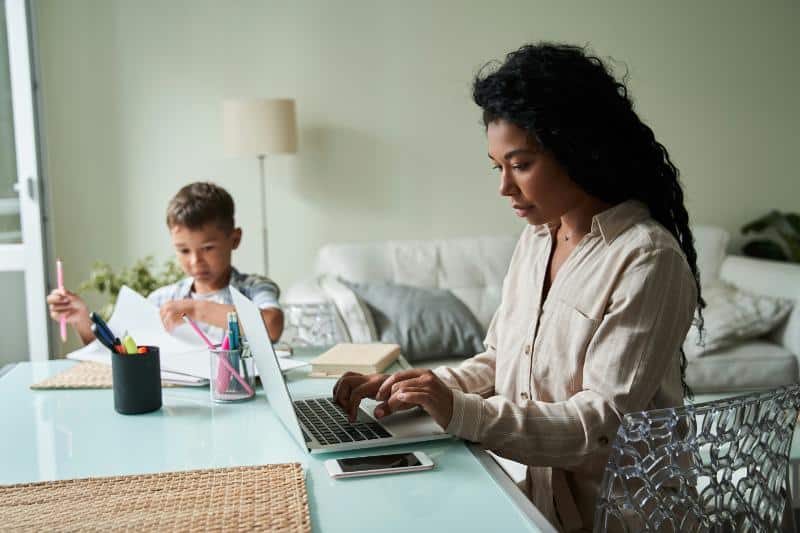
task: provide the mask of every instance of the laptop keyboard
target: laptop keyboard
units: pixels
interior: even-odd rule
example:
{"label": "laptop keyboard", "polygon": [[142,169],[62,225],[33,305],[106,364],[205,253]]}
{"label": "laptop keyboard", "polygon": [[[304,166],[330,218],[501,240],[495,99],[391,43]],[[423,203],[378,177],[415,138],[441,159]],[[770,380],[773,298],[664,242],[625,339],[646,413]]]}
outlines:
{"label": "laptop keyboard", "polygon": [[[357,421],[350,423],[344,410],[330,398],[322,399],[297,400],[293,402],[296,414],[307,430],[319,443],[324,445],[371,440],[392,437],[380,424],[370,421]],[[304,430],[303,435],[306,441],[311,441]]]}

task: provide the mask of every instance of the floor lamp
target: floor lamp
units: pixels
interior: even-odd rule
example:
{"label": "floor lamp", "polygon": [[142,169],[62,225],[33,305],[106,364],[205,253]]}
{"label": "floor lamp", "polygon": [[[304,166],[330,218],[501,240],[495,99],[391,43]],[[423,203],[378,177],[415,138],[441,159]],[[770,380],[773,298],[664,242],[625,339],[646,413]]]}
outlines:
{"label": "floor lamp", "polygon": [[287,153],[295,153],[297,146],[295,103],[293,99],[231,99],[223,101],[223,121],[225,153],[229,156],[257,156],[259,163],[261,201],[264,274],[269,275],[265,171],[265,159],[267,155]]}

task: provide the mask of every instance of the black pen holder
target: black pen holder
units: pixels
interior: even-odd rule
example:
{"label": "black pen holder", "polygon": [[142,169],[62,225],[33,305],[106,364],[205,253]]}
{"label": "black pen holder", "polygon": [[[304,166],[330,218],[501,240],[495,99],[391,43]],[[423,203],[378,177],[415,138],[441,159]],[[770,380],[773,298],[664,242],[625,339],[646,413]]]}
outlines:
{"label": "black pen holder", "polygon": [[120,354],[112,351],[112,368],[114,407],[117,412],[123,414],[140,414],[154,411],[162,407],[159,348],[152,346],[146,346],[146,352],[133,354]]}

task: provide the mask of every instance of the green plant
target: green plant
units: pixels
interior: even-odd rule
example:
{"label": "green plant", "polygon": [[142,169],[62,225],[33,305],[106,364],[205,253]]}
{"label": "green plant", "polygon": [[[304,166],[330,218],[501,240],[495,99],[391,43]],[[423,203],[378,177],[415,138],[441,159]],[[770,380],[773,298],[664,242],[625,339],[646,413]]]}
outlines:
{"label": "green plant", "polygon": [[800,263],[800,214],[792,213],[783,213],[775,210],[743,226],[741,230],[743,234],[754,233],[761,233],[769,231],[778,236],[784,246],[773,240],[767,239],[756,239],[745,244],[743,248],[745,255],[782,261],[788,261]]}
{"label": "green plant", "polygon": [[172,284],[186,276],[174,260],[169,260],[164,263],[160,273],[155,270],[153,255],[138,260],[129,268],[124,268],[117,274],[108,263],[98,261],[94,263],[90,275],[90,279],[81,283],[78,289],[79,291],[92,290],[108,296],[108,300],[100,312],[105,318],[109,317],[122,286],[125,285],[145,296],[161,286]]}

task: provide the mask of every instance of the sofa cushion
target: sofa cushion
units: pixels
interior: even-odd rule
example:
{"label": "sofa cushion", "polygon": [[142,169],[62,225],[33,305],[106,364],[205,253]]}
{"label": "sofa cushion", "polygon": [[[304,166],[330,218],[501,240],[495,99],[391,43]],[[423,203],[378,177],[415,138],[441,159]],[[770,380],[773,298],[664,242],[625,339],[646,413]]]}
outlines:
{"label": "sofa cushion", "polygon": [[323,275],[318,280],[319,285],[325,292],[327,296],[334,304],[347,330],[347,341],[357,343],[370,343],[378,340],[377,331],[370,311],[364,302],[349,287],[333,276]]}
{"label": "sofa cushion", "polygon": [[[477,237],[419,241],[393,241],[335,244],[329,244],[322,247],[318,255],[315,270],[316,274],[329,274],[354,282],[385,282],[427,288],[449,289],[467,306],[485,331],[500,302],[502,282],[517,240],[517,236],[500,236],[496,237]],[[286,294],[294,294],[291,288]]]}
{"label": "sofa cushion", "polygon": [[380,341],[400,344],[403,354],[409,362],[416,363],[429,359],[457,356],[469,357],[483,350],[483,330],[466,305],[446,289],[431,289],[383,283],[353,283],[342,281],[348,286],[365,302],[371,312]]}
{"label": "sofa cushion", "polygon": [[781,298],[795,300],[794,308],[787,320],[770,335],[770,340],[783,346],[800,357],[800,298],[800,264],[774,261],[738,256],[728,256],[723,263],[720,273],[720,278],[741,288],[756,293]]}
{"label": "sofa cushion", "polygon": [[771,388],[798,382],[798,365],[796,357],[786,349],[781,346],[765,340],[754,340],[745,342],[707,354],[702,357],[689,360],[686,375],[687,384],[697,393],[735,391]]}
{"label": "sofa cushion", "polygon": [[703,296],[707,305],[704,311],[704,331],[702,344],[696,325],[692,325],[684,342],[683,347],[688,358],[695,358],[735,344],[742,341],[756,338],[773,330],[785,320],[793,305],[792,301],[753,293],[740,289],[728,283],[718,281],[703,288]]}

